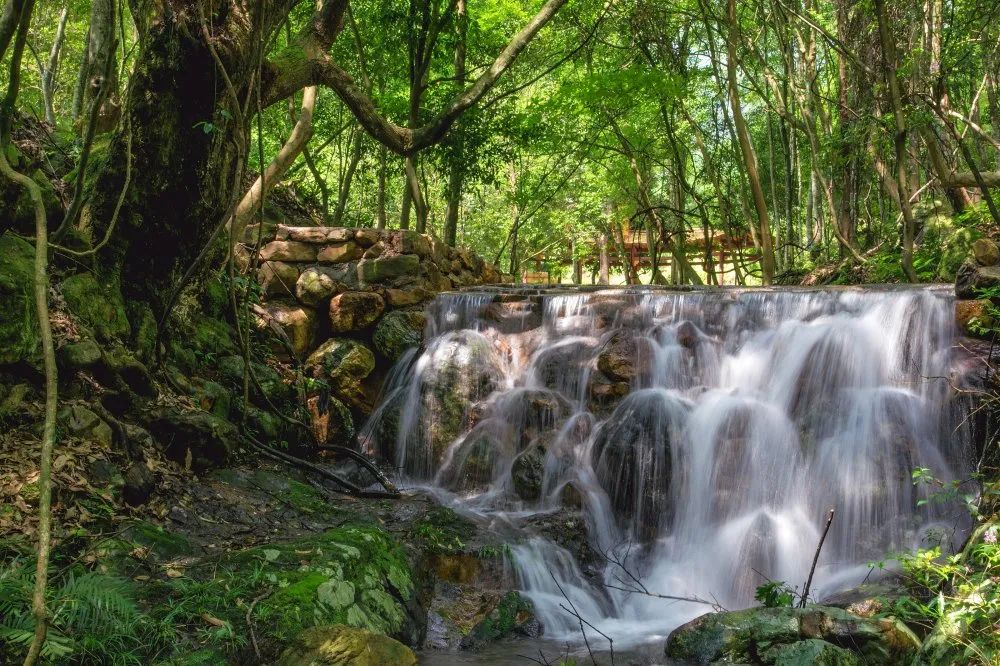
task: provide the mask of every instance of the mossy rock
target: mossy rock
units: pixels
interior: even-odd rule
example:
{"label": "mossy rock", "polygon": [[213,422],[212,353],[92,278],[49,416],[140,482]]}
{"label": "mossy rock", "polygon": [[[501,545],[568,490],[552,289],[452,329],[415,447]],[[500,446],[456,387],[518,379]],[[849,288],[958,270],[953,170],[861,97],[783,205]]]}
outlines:
{"label": "mossy rock", "polygon": [[129,543],[149,548],[151,552],[158,560],[165,561],[179,557],[192,555],[195,551],[191,543],[182,535],[173,533],[157,525],[147,522],[139,522],[130,526],[123,532],[122,539]]}
{"label": "mossy rock", "polygon": [[236,348],[233,342],[229,325],[222,321],[211,317],[201,317],[194,324],[194,330],[188,342],[194,350],[202,355],[202,360],[209,362],[224,354],[232,353]]}
{"label": "mossy rock", "polygon": [[858,666],[861,662],[858,656],[849,650],[818,639],[809,639],[788,645],[782,645],[767,651],[761,656],[766,663],[772,663],[776,666]]}
{"label": "mossy rock", "polygon": [[220,418],[225,419],[229,416],[233,397],[231,392],[221,385],[215,382],[206,380],[199,382],[195,398],[200,408]]}
{"label": "mossy rock", "polygon": [[131,327],[125,311],[124,303],[118,286],[108,281],[100,281],[91,273],[79,273],[63,280],[59,287],[69,311],[96,333],[99,339],[108,340],[118,339],[128,342],[131,332]]}
{"label": "mossy rock", "polygon": [[150,306],[143,302],[131,302],[126,305],[126,310],[132,330],[131,345],[140,359],[148,362],[155,357],[155,346],[158,329],[157,321]]}
{"label": "mossy rock", "polygon": [[[251,365],[254,375],[265,395],[260,395],[252,381],[250,387],[252,400],[263,408],[270,408],[269,402],[279,406],[293,398],[294,389],[284,382],[280,374],[268,365],[251,360]],[[228,355],[219,359],[216,364],[219,375],[220,382],[230,388],[242,394],[244,368],[245,364],[242,356],[234,355]]]}
{"label": "mossy rock", "polygon": [[[520,596],[519,592],[511,591],[501,597],[495,608],[483,619],[473,627],[469,634],[464,637],[460,643],[461,649],[477,650],[492,642],[508,637],[520,628],[533,621],[533,607],[530,601]],[[524,633],[530,633],[529,629]]]}
{"label": "mossy rock", "polygon": [[5,234],[0,237],[0,290],[0,365],[36,360],[40,346],[40,336],[35,309],[33,293],[34,248],[27,242],[10,234]]}
{"label": "mossy rock", "polygon": [[[270,544],[235,554],[220,565],[220,571],[229,576],[242,576],[258,567],[263,576],[277,586],[276,591],[258,608],[258,624],[267,627],[275,639],[286,642],[306,628],[315,625],[337,623],[390,635],[403,634],[414,619],[408,617],[406,604],[414,594],[413,575],[403,549],[386,533],[374,525],[355,525],[333,529],[317,537],[286,543]],[[309,500],[299,498],[300,504]]]}
{"label": "mossy rock", "polygon": [[325,342],[307,358],[306,367],[315,377],[327,379],[334,394],[349,405],[358,409],[370,408],[370,397],[363,382],[375,368],[375,358],[373,352],[361,342],[345,338],[331,338]]}
{"label": "mossy rock", "polygon": [[91,338],[84,338],[80,341],[65,344],[57,350],[57,359],[62,367],[70,370],[85,369],[97,364],[102,359],[102,351],[99,345]]}
{"label": "mossy rock", "polygon": [[226,315],[230,310],[230,304],[229,293],[226,287],[219,278],[213,278],[206,281],[203,287],[202,298],[205,313],[211,317],[218,319],[225,319]]}
{"label": "mossy rock", "polygon": [[397,361],[407,349],[420,346],[423,342],[423,335],[427,319],[426,315],[420,311],[408,311],[398,310],[390,312],[383,317],[376,326],[373,335],[373,343],[377,351],[384,357],[392,362]]}
{"label": "mossy rock", "polygon": [[[712,663],[735,664],[760,662],[759,656],[768,653],[777,658],[777,646],[793,646],[805,641],[814,640],[849,650],[865,664],[896,664],[910,661],[920,646],[920,642],[906,626],[892,618],[862,618],[836,607],[808,606],[804,608],[755,608],[739,611],[705,614],[675,629],[669,636],[665,646],[665,656],[681,662],[704,664]],[[793,660],[820,648],[814,643],[787,652],[788,664],[801,663]],[[843,657],[841,653],[827,651],[830,659]],[[831,661],[836,664],[847,662]]]}
{"label": "mossy rock", "polygon": [[395,666],[414,666],[418,663],[413,652],[403,644],[384,635],[365,630],[339,624],[313,627],[301,633],[281,656],[277,663],[278,666],[382,666],[391,664]]}

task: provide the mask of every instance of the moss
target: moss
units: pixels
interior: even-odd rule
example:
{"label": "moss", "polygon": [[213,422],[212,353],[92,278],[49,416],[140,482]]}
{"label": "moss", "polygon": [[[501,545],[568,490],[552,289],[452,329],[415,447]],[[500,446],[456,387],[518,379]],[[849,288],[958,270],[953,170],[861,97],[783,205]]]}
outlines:
{"label": "moss", "polygon": [[418,545],[421,549],[434,554],[450,555],[462,552],[466,542],[475,534],[475,526],[448,507],[435,507],[426,513],[414,523],[409,534],[410,540]]}
{"label": "moss", "polygon": [[327,625],[306,630],[296,638],[294,643],[284,652],[278,662],[278,666],[298,666],[302,664],[311,664],[315,666],[381,666],[385,664],[392,664],[396,666],[416,666],[417,660],[412,651],[401,643],[390,638],[370,632],[341,625]]}
{"label": "moss", "polygon": [[230,332],[230,327],[225,323],[217,319],[207,317],[197,319],[190,342],[196,353],[200,352],[204,360],[210,360],[217,356],[227,353],[231,353],[235,348]]}
{"label": "moss", "polygon": [[510,635],[522,624],[528,621],[532,617],[533,605],[526,599],[522,598],[518,592],[511,591],[501,597],[496,607],[486,617],[473,627],[472,631],[462,639],[461,646],[466,649],[478,649],[487,643],[502,639]]}
{"label": "moss", "polygon": [[126,541],[147,547],[161,560],[166,560],[194,554],[194,548],[184,536],[170,532],[159,526],[146,522],[139,522],[129,527],[122,536]]}
{"label": "moss", "polygon": [[158,327],[156,319],[150,306],[143,302],[131,302],[126,305],[126,310],[132,330],[131,343],[139,358],[147,362],[155,356],[155,345]]}
{"label": "moss", "polygon": [[0,339],[0,365],[35,359],[38,352],[40,340],[33,298],[33,273],[34,249],[29,243],[10,234],[0,236],[0,285]]}
{"label": "moss", "polygon": [[93,330],[99,338],[107,340],[114,339],[128,340],[131,330],[120,291],[116,285],[106,281],[102,283],[91,273],[79,273],[64,280],[60,285],[60,290],[70,311],[81,321]]}

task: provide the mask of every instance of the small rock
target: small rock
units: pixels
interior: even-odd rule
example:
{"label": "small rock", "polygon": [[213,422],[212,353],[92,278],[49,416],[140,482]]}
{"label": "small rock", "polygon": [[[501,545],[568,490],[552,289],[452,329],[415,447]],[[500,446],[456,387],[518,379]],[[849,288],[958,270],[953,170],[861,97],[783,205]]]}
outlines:
{"label": "small rock", "polygon": [[181,507],[176,505],[171,507],[168,513],[168,518],[173,521],[182,524],[189,522],[189,517],[187,511]]}
{"label": "small rock", "polygon": [[378,230],[366,228],[358,228],[355,233],[355,242],[356,242],[363,247],[371,247],[380,241],[380,233]]}
{"label": "small rock", "polygon": [[153,474],[144,463],[134,462],[129,467],[123,476],[124,486],[122,490],[122,497],[129,506],[139,506],[145,504],[151,496],[155,487],[155,478]]}
{"label": "small rock", "polygon": [[975,261],[981,266],[993,266],[1000,263],[1000,247],[993,241],[987,238],[981,238],[973,242],[972,250]]}
{"label": "small rock", "polygon": [[95,486],[104,486],[121,485],[123,481],[121,470],[113,463],[105,458],[98,458],[87,463],[87,477],[91,484]]}

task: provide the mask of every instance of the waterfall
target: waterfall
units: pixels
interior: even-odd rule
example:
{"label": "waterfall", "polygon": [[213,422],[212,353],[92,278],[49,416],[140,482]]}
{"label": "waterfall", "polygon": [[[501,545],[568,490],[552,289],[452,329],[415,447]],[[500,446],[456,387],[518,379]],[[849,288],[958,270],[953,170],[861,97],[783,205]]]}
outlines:
{"label": "waterfall", "polygon": [[439,296],[430,308],[426,349],[401,361],[363,438],[370,451],[387,459],[410,485],[431,486],[476,514],[502,514],[511,521],[568,506],[582,510],[592,545],[608,559],[602,573],[585,573],[569,551],[528,530],[511,551],[522,590],[533,601],[548,638],[579,641],[579,622],[561,607],[570,601],[585,619],[623,645],[664,638],[673,627],[718,605],[730,609],[753,606],[755,589],[769,579],[802,586],[830,507],[837,511],[819,561],[811,596],[817,599],[855,585],[872,573],[867,563],[936,538],[954,546],[966,528],[955,505],[927,500],[932,489],[911,482],[914,468],[927,468],[944,482],[963,477],[969,445],[963,407],[952,391],[953,296],[944,288],[869,288],[862,289],[537,291],[497,288]]}

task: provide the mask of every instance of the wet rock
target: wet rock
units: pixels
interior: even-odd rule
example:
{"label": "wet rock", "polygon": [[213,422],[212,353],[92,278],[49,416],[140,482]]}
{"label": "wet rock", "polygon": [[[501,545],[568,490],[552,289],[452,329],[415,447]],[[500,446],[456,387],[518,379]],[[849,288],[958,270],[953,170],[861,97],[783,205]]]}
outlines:
{"label": "wet rock", "polygon": [[358,263],[357,268],[358,280],[363,283],[378,283],[413,274],[418,271],[420,264],[420,258],[413,253],[393,256],[385,256],[372,260],[365,260]]}
{"label": "wet rock", "polygon": [[680,438],[688,409],[685,403],[661,390],[650,389],[634,392],[622,401],[597,433],[593,451],[593,465],[598,480],[608,495],[616,515],[631,524],[638,538],[645,540],[654,538],[671,519],[670,488],[674,455],[672,444]]}
{"label": "wet rock", "polygon": [[587,388],[591,410],[595,413],[602,414],[610,412],[630,392],[631,388],[629,382],[611,380],[601,372],[593,372],[590,377]]}
{"label": "wet rock", "polygon": [[350,242],[345,243],[340,243],[326,246],[319,250],[316,258],[318,262],[323,263],[338,264],[350,262],[361,258],[363,251],[356,243]]}
{"label": "wet rock", "polygon": [[[891,618],[871,619],[860,618],[838,608],[819,606],[809,606],[805,608],[753,608],[748,610],[705,614],[675,629],[669,636],[665,646],[665,656],[684,663],[702,664],[717,663],[757,663],[764,654],[785,664],[815,663],[795,660],[806,655],[818,655],[831,660],[817,663],[848,664],[852,663],[891,664],[908,662],[920,645],[919,640],[900,622]],[[829,649],[826,644],[849,651],[856,658],[853,663],[843,652]]]}
{"label": "wet rock", "polygon": [[980,290],[1000,286],[1000,266],[981,266],[973,261],[967,261],[959,267],[956,276],[956,296],[960,299],[971,299],[978,298]]}
{"label": "wet rock", "polygon": [[652,342],[645,338],[622,332],[616,334],[608,340],[602,348],[598,358],[598,368],[609,377],[615,380],[632,382],[641,377],[649,374],[655,351]]}
{"label": "wet rock", "polygon": [[416,666],[417,660],[413,652],[403,644],[383,634],[339,624],[317,626],[303,631],[283,653],[277,662],[277,666],[299,666],[307,664],[313,666],[382,666],[390,664],[397,666]]}
{"label": "wet rock", "polygon": [[384,357],[392,362],[398,360],[405,350],[414,347],[418,347],[423,344],[424,330],[426,326],[427,316],[421,311],[396,310],[388,313],[377,323],[373,335],[373,343],[377,351]]}
{"label": "wet rock", "polygon": [[99,281],[92,273],[79,273],[63,280],[59,287],[68,308],[77,318],[93,330],[101,341],[115,339],[128,340],[131,330],[120,291],[116,285],[106,281]]}
{"label": "wet rock", "polygon": [[489,304],[483,311],[483,317],[499,332],[505,334],[513,334],[520,333],[540,327],[542,323],[542,315],[537,303],[523,301],[497,302]]}
{"label": "wet rock", "polygon": [[527,502],[537,502],[541,497],[541,492],[544,475],[544,452],[537,447],[532,447],[520,454],[515,460],[511,469],[511,479],[514,492],[518,497]]}
{"label": "wet rock", "polygon": [[488,644],[509,636],[521,629],[523,634],[528,635],[541,633],[533,614],[533,607],[531,603],[516,592],[511,591],[500,598],[495,607],[488,615],[474,626],[470,632],[460,641],[460,648],[466,650],[480,650]]}
{"label": "wet rock", "polygon": [[318,247],[311,243],[277,240],[268,243],[260,249],[260,258],[265,261],[306,262],[313,262],[317,260]]}
{"label": "wet rock", "polygon": [[1000,248],[993,240],[986,238],[980,238],[973,242],[972,247],[972,251],[975,262],[980,266],[994,266],[1000,263]]}
{"label": "wet rock", "polygon": [[293,302],[273,301],[263,305],[265,313],[258,325],[262,327],[272,323],[278,326],[284,334],[291,348],[292,353],[297,357],[304,357],[312,345],[316,330],[317,320],[315,310]]}
{"label": "wet rock", "polygon": [[35,358],[40,348],[40,341],[33,297],[33,279],[34,249],[31,244],[10,234],[2,234],[0,241],[0,290],[0,365],[9,364]]}
{"label": "wet rock", "polygon": [[227,462],[238,447],[239,439],[236,427],[227,421],[202,411],[184,411],[169,407],[160,407],[144,414],[148,430],[164,448],[164,452],[168,458],[192,469],[198,473]]}
{"label": "wet rock", "polygon": [[330,338],[309,356],[306,362],[306,368],[314,377],[327,379],[335,396],[353,407],[368,413],[373,406],[373,397],[364,381],[375,368],[375,358],[371,350],[359,341],[340,338]]}
{"label": "wet rock", "polygon": [[257,272],[257,278],[265,296],[295,296],[297,281],[299,277],[299,269],[295,264],[276,261],[264,261]]}
{"label": "wet rock", "polygon": [[67,432],[79,438],[95,442],[107,449],[111,448],[113,441],[113,432],[110,426],[95,413],[82,405],[72,405],[59,410],[59,422],[65,428]]}
{"label": "wet rock", "polygon": [[123,500],[130,506],[139,506],[145,504],[151,496],[155,488],[155,477],[145,464],[140,462],[134,462],[128,467],[123,476],[124,485],[122,491]]}
{"label": "wet rock", "polygon": [[84,338],[78,342],[65,344],[57,350],[57,356],[60,366],[69,370],[86,369],[98,363],[102,356],[100,347],[92,338]]}
{"label": "wet rock", "polygon": [[353,419],[349,409],[339,399],[326,394],[311,397],[307,399],[307,410],[309,411],[314,439],[319,445],[328,444],[345,446],[351,443],[355,434],[355,429]]}
{"label": "wet rock", "polygon": [[429,353],[429,368],[425,377],[422,400],[423,422],[429,425],[425,436],[429,439],[432,461],[439,464],[449,444],[470,425],[467,416],[473,404],[486,397],[499,385],[502,375],[499,361],[490,342],[480,334],[466,329],[442,338]]}
{"label": "wet rock", "polygon": [[374,292],[349,291],[338,294],[331,299],[329,310],[329,319],[332,331],[338,333],[360,330],[374,323],[385,310],[385,303],[382,297]]}

